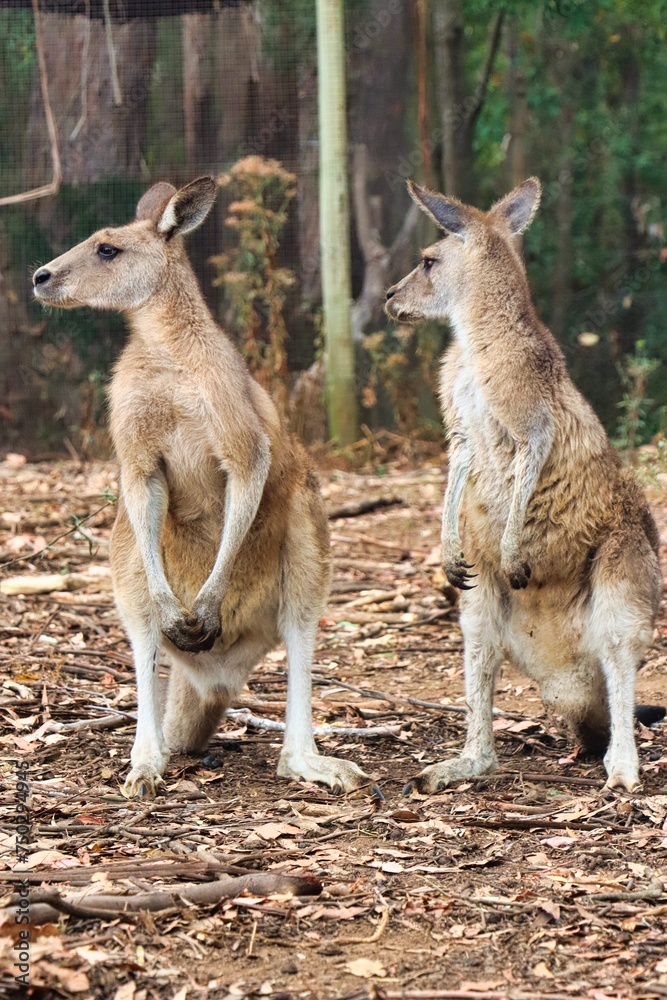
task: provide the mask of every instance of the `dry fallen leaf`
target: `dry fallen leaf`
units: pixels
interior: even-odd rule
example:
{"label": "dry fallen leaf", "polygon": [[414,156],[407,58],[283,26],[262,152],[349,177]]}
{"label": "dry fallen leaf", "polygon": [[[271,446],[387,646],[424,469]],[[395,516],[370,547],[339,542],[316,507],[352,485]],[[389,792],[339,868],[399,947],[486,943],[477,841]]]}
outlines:
{"label": "dry fallen leaf", "polygon": [[395,874],[402,873],[404,870],[404,866],[397,862],[384,862],[381,866],[381,871],[386,873]]}
{"label": "dry fallen leaf", "polygon": [[286,823],[275,822],[271,822],[255,828],[254,827],[253,832],[265,841],[274,840],[282,836],[293,836],[302,834],[303,831],[299,828]]}
{"label": "dry fallen leaf", "polygon": [[387,974],[385,969],[380,961],[366,958],[360,958],[347,963],[346,970],[356,977],[369,979],[374,977],[381,978],[385,978]]}
{"label": "dry fallen leaf", "polygon": [[136,990],[136,985],[134,981],[131,980],[126,983],[118,987],[114,995],[113,1000],[133,1000]]}

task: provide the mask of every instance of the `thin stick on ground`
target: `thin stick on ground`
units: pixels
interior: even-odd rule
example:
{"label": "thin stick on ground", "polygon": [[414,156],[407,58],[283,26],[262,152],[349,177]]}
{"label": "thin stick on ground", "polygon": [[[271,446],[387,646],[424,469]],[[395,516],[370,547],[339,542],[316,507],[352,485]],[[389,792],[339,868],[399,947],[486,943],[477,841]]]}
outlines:
{"label": "thin stick on ground", "polygon": [[[406,696],[396,696],[373,689],[355,686],[339,680],[314,673],[312,677],[313,683],[348,690],[379,700],[385,701],[391,704],[409,704],[421,708],[466,715],[468,710],[465,706],[447,705],[413,698]],[[525,720],[527,716],[497,708],[493,708],[494,715],[519,720]]]}
{"label": "thin stick on ground", "polygon": [[370,936],[360,937],[340,936],[334,939],[334,944],[369,944],[378,942],[388,925],[389,919],[389,909],[384,909],[381,914],[379,922],[375,930]]}
{"label": "thin stick on ground", "polygon": [[26,556],[18,557],[6,562],[0,563],[0,569],[4,569],[12,565],[23,562],[31,562],[41,557],[55,545],[60,540],[78,531],[82,525],[112,504],[116,502],[116,498],[112,498],[107,501],[100,507],[83,518],[77,519],[77,523],[72,527],[54,538],[41,549],[36,552]]}

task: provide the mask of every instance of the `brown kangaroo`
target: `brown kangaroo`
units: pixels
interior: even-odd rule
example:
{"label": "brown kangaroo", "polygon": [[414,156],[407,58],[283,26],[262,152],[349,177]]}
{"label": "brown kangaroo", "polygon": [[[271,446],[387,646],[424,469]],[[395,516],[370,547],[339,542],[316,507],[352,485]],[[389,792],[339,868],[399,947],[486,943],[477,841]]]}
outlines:
{"label": "brown kangaroo", "polygon": [[[430,765],[413,781],[430,793],[455,781],[490,772],[497,766],[492,725],[495,676],[504,657],[538,683],[543,700],[571,723],[580,740],[592,748],[603,749],[609,787],[633,790],[639,786],[639,762],[633,734],[635,673],[651,639],[661,593],[657,530],[643,494],[630,472],[624,470],[596,415],[571,382],[559,344],[536,316],[521,255],[513,238],[529,226],[540,202],[540,183],[531,177],[486,213],[409,183],[412,198],[448,236],[423,252],[421,264],[387,292],[387,314],[397,319],[450,318],[454,341],[443,358],[441,400],[450,443],[448,482],[443,507],[442,546],[444,570],[450,582],[460,590],[469,725],[462,757]],[[647,723],[662,718],[665,709],[643,706],[641,716]]]}
{"label": "brown kangaroo", "polygon": [[[304,449],[287,433],[268,394],[252,379],[240,354],[212,319],[187,258],[182,237],[202,223],[214,203],[216,188],[213,178],[202,177],[178,191],[165,182],[154,185],[139,201],[135,221],[120,228],[103,229],[33,274],[35,296],[45,305],[67,308],[82,306],[122,311],[132,334],[117,364],[109,391],[111,432],[120,467],[120,497],[111,542],[111,560],[116,603],[134,652],[138,694],[137,728],[125,790],[127,796],[154,794],[171,751],[200,752],[206,748],[231,700],[241,691],[252,668],[281,640],[286,646],[289,671],[284,743],[277,771],[281,776],[324,783],[337,790],[351,790],[368,780],[355,764],[319,755],[313,738],[311,712],[311,665],[318,623],[328,598],[330,573],[328,525],[317,483]],[[161,649],[171,664],[165,712],[161,722],[156,664]]]}

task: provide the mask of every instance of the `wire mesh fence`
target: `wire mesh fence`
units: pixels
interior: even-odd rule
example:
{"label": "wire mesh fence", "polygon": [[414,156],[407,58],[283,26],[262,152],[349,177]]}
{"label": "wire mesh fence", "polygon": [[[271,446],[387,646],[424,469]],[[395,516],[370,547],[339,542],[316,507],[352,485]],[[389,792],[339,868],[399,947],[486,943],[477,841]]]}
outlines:
{"label": "wire mesh fence", "polygon": [[[313,0],[147,0],[0,0],[0,448],[51,454],[69,446],[84,454],[105,450],[104,385],[126,335],[121,317],[84,310],[44,313],[30,299],[30,272],[104,225],[129,221],[141,193],[157,179],[179,184],[207,172],[221,181],[216,211],[188,245],[211,311],[258,368],[267,363],[289,398],[295,392],[310,416],[295,418],[303,434],[326,437],[325,419],[314,414],[322,377],[312,366],[321,353],[318,141],[318,75],[315,9]],[[409,430],[437,427],[434,388],[437,357],[448,337],[444,326],[395,329],[382,317],[383,288],[408,271],[434,233],[410,206],[404,182],[408,176],[486,206],[531,172],[540,174],[545,193],[541,215],[526,239],[525,254],[540,310],[566,348],[575,376],[610,428],[626,386],[618,372],[627,357],[644,351],[657,361],[667,360],[664,193],[660,165],[667,149],[664,26],[659,4],[647,5],[640,22],[623,4],[547,1],[505,6],[485,0],[347,0],[345,6],[352,275],[352,328],[358,348],[356,377],[363,421]],[[646,391],[656,402],[647,411],[646,434],[660,428],[667,392],[658,366]],[[299,374],[311,370],[314,384],[299,383]],[[264,205],[263,224],[248,203]]]}

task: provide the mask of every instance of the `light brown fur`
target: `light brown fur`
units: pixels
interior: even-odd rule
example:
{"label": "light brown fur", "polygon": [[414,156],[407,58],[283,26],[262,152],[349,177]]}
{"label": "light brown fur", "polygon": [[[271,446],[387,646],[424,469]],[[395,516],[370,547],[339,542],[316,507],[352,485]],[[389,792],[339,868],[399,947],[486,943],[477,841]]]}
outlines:
{"label": "light brown fur", "polygon": [[[35,273],[35,295],[45,303],[65,308],[86,304],[125,312],[132,334],[117,364],[109,391],[111,433],[120,466],[120,498],[110,548],[116,603],[134,649],[138,688],[138,723],[130,773],[124,787],[128,795],[152,793],[161,779],[170,751],[203,751],[253,666],[281,640],[287,643],[289,675],[285,740],[278,773],[349,790],[366,778],[355,764],[319,756],[312,737],[310,669],[316,629],[329,593],[330,569],[328,524],[317,482],[304,449],[287,433],[268,394],[252,379],[239,352],[210,317],[187,257],[181,236],[202,223],[214,200],[216,187],[210,178],[201,178],[177,192],[171,185],[157,184],[140,200],[135,223],[101,231]],[[160,648],[172,664],[164,720],[159,719],[156,664]]]}
{"label": "light brown fur", "polygon": [[422,264],[386,293],[388,313],[399,320],[450,317],[455,339],[442,361],[441,400],[450,443],[450,471],[443,513],[443,566],[451,583],[462,589],[461,618],[466,650],[466,687],[471,719],[462,758],[428,767],[417,780],[427,790],[495,768],[491,712],[495,674],[504,656],[538,682],[544,700],[568,719],[583,740],[597,747],[610,745],[605,759],[610,785],[634,789],[638,784],[638,760],[632,732],[635,670],[650,642],[661,589],[657,552],[657,532],[644,495],[629,472],[623,469],[597,417],[570,380],[560,347],[535,313],[521,256],[512,237],[528,227],[539,202],[539,183],[531,178],[486,213],[413,185],[410,191],[417,202],[450,236],[424,251]]}

